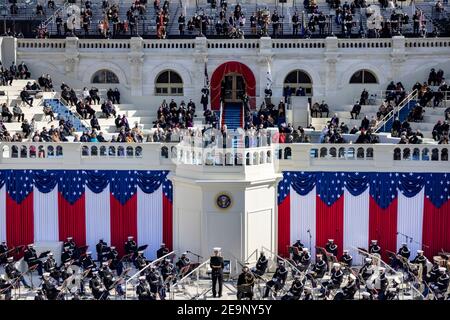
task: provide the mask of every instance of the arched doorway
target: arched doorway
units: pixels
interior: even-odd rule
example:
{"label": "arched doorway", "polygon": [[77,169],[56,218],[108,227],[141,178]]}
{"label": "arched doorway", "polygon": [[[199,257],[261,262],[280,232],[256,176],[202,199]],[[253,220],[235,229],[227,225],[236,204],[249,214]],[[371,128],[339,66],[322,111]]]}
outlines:
{"label": "arched doorway", "polygon": [[232,100],[235,102],[239,101],[239,96],[245,92],[247,93],[250,98],[250,106],[255,109],[255,99],[251,99],[256,96],[256,81],[253,72],[245,65],[236,61],[230,61],[219,66],[213,73],[211,79],[211,110],[220,110],[220,99],[222,92],[222,86],[224,86],[224,92],[225,99]]}
{"label": "arched doorway", "polygon": [[225,75],[222,81],[221,88],[222,91],[221,94],[223,97],[225,103],[236,103],[241,101],[243,96],[246,91],[246,85],[244,77],[238,73],[233,72]]}

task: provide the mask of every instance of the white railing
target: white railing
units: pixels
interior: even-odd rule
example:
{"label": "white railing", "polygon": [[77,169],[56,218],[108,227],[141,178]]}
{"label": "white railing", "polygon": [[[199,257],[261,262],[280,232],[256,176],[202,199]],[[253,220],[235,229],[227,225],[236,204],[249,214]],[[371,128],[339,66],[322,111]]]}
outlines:
{"label": "white railing", "polygon": [[223,109],[224,111],[223,105],[223,101],[220,101],[220,114],[219,125],[217,129],[221,130],[223,125],[222,120],[223,122]]}
{"label": "white railing", "polygon": [[408,105],[411,100],[413,100],[417,99],[418,92],[419,91],[415,90],[414,91],[408,94],[398,105],[399,106],[394,107],[392,111],[391,111],[384,117],[382,119],[377,125],[375,128],[374,132],[378,132],[382,127],[384,131],[387,122],[392,119],[393,122],[395,116],[398,115],[403,108]]}
{"label": "white railing", "polygon": [[[129,296],[127,294],[128,285],[134,280],[140,276],[144,272],[149,268],[152,266],[154,266],[158,263],[166,259],[167,258],[175,255],[175,251],[173,251],[155,260],[148,264],[142,269],[137,272],[125,281],[125,300],[127,300]],[[135,292],[134,292],[135,294],[137,293]]]}
{"label": "white railing", "polygon": [[226,167],[273,168],[278,171],[289,170],[345,170],[359,170],[364,171],[385,168],[385,170],[410,171],[419,170],[440,172],[450,170],[449,154],[450,146],[443,144],[351,144],[310,144],[306,143],[282,144],[250,148],[217,148],[214,152],[207,149],[182,146],[178,143],[153,142],[149,143],[96,143],[62,142],[58,143],[48,142],[0,142],[0,164],[13,168],[35,166],[55,169],[55,165],[64,169],[77,168],[118,168],[122,167],[128,170],[130,165],[135,165],[137,169],[172,169],[180,164],[207,167],[214,171],[220,168],[229,171]]}
{"label": "white railing", "polygon": [[181,279],[174,284],[172,283],[170,287],[170,296],[171,300],[174,300],[175,294],[175,289],[184,291],[185,294],[190,295],[185,289],[186,285],[190,286],[192,281],[193,275],[195,279],[194,284],[196,293],[193,299],[197,299],[206,293],[209,289],[200,293],[200,282],[199,284],[201,274],[206,275],[208,270],[208,266],[211,261],[208,259],[197,267],[191,271]]}
{"label": "white railing", "polygon": [[[141,39],[143,52],[148,50],[197,49],[197,46],[203,46],[205,50],[211,50],[220,49],[220,53],[224,50],[249,49],[254,50],[303,49],[314,49],[327,50],[329,46],[334,50],[360,49],[371,49],[378,50],[382,49],[397,50],[403,48],[408,51],[418,48],[442,48],[447,51],[450,46],[450,38],[441,37],[443,38],[400,38],[405,40],[393,46],[396,39],[373,39],[369,38],[357,39],[338,39],[334,38],[318,39],[273,39],[269,38],[255,39],[204,39],[200,38],[194,39]],[[102,49],[128,49],[133,50],[131,43],[137,39],[80,39],[76,38],[58,39],[23,39],[17,39],[17,47],[19,51],[27,51],[31,49],[47,49],[53,52],[57,49],[65,49],[69,41],[71,49],[74,42],[78,45],[74,48],[84,50],[89,49],[93,49],[97,50]]]}

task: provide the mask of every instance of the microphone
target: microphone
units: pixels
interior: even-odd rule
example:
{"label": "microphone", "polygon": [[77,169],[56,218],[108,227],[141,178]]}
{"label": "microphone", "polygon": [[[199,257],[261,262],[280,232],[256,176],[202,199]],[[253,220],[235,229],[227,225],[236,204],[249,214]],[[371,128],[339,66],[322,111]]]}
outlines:
{"label": "microphone", "polygon": [[308,228],[307,233],[310,233],[310,229],[309,230]]}

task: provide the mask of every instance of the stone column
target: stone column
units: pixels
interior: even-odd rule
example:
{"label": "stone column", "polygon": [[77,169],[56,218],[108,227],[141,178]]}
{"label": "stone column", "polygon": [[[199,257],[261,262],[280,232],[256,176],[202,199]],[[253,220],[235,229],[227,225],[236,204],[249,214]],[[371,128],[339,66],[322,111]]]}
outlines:
{"label": "stone column", "polygon": [[[193,83],[188,85],[190,85],[190,92],[185,92],[186,97],[188,94],[190,99],[191,97],[195,103],[198,104],[200,103],[201,95],[201,89],[203,88],[205,81],[205,75],[204,68],[208,61],[207,37],[197,37],[195,40],[194,63],[195,63],[194,70],[192,75],[193,79]],[[207,67],[209,80],[211,80],[212,72],[215,70],[211,70]],[[185,82],[185,88],[187,84]]]}
{"label": "stone column", "polygon": [[130,82],[129,84],[131,88],[131,96],[142,96],[143,92],[142,87],[143,77],[142,72],[144,59],[143,46],[143,39],[140,37],[134,37],[130,39],[130,51],[128,55],[128,60],[130,67]]}
{"label": "stone column", "polygon": [[336,65],[338,61],[339,56],[338,49],[338,39],[335,37],[327,37],[325,41],[326,41],[325,61],[326,62],[325,73],[325,93],[326,97],[334,97],[337,91],[338,87],[336,73]]}
{"label": "stone column", "polygon": [[402,70],[403,64],[406,60],[405,55],[405,40],[404,36],[395,36],[392,38],[392,42],[391,63],[391,72],[389,80],[396,81],[400,78],[403,73]]}
{"label": "stone column", "polygon": [[[269,37],[261,37],[259,44],[260,44],[259,49],[258,57],[259,77],[259,96],[263,98],[265,94],[264,91],[267,85],[267,78],[268,64],[272,68],[273,59],[272,48],[272,39]],[[273,95],[274,97],[283,95],[281,91],[279,91],[281,88],[276,87],[274,82],[272,86]],[[272,81],[274,76],[272,72]],[[258,96],[258,91],[256,93]]]}
{"label": "stone column", "polygon": [[79,44],[79,39],[76,37],[68,37],[67,39],[66,37],[65,50],[65,73],[66,75],[75,79],[78,79],[79,54],[78,46]]}

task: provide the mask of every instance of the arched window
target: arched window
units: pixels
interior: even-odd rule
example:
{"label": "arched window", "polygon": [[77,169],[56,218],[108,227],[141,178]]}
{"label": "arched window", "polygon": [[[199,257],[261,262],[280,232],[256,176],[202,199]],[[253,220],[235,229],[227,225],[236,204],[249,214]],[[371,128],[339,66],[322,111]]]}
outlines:
{"label": "arched window", "polygon": [[119,83],[119,79],[116,74],[109,70],[104,69],[98,71],[93,75],[92,80],[91,82],[94,83],[104,84],[115,83]]}
{"label": "arched window", "polygon": [[305,72],[301,70],[297,70],[290,72],[285,78],[283,87],[289,86],[293,91],[293,95],[295,95],[296,90],[300,87],[302,87],[305,91],[305,95],[308,96],[312,96],[313,92],[312,91],[312,81],[310,76]]}
{"label": "arched window", "polygon": [[177,72],[170,70],[161,72],[156,78],[155,83],[155,95],[183,95],[183,82],[181,77]]}
{"label": "arched window", "polygon": [[352,84],[377,84],[378,82],[376,77],[371,71],[362,69],[358,71],[353,74],[351,78],[349,83]]}

